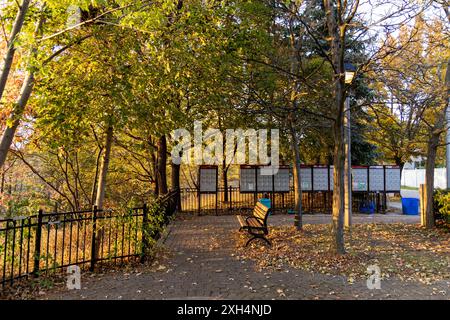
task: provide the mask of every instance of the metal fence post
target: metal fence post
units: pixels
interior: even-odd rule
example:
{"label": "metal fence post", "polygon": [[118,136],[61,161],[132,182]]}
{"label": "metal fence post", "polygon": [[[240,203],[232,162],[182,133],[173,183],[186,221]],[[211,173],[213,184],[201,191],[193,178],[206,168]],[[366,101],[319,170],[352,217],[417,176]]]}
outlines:
{"label": "metal fence post", "polygon": [[[229,186],[228,190],[229,192],[229,198],[228,196],[229,200],[228,198],[229,202],[229,210],[231,211],[233,209],[232,202],[232,186]],[[227,192],[227,190],[224,191]]]}
{"label": "metal fence post", "polygon": [[201,205],[201,195],[199,187],[197,187],[197,196],[198,206],[197,210],[199,216],[200,215]]}
{"label": "metal fence post", "polygon": [[41,245],[42,225],[43,215],[43,211],[41,208],[38,213],[38,218],[36,230],[35,246],[34,259],[33,275],[37,276],[40,268],[39,263],[40,265]]}
{"label": "metal fence post", "polygon": [[174,212],[176,211],[180,211],[182,210],[181,203],[181,189],[179,186],[176,190],[176,197],[175,201],[176,201],[175,205]]}
{"label": "metal fence post", "polygon": [[93,206],[92,217],[92,235],[91,252],[90,271],[94,271],[96,258],[96,230],[97,210],[97,205]]}
{"label": "metal fence post", "polygon": [[144,204],[143,209],[143,216],[142,233],[141,246],[142,244],[141,251],[141,257],[140,262],[143,263],[145,262],[146,258],[146,254],[148,246],[147,232],[148,216],[148,211],[147,204]]}

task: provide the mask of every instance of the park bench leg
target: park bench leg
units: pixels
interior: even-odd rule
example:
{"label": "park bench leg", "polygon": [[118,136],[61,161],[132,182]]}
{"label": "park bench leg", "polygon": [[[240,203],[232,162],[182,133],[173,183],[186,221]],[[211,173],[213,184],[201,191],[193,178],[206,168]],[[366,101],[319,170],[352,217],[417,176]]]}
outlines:
{"label": "park bench leg", "polygon": [[263,236],[258,235],[254,235],[251,239],[248,240],[245,246],[246,247],[253,241],[257,239],[261,239],[264,240],[269,246],[273,245],[271,243],[268,239]]}

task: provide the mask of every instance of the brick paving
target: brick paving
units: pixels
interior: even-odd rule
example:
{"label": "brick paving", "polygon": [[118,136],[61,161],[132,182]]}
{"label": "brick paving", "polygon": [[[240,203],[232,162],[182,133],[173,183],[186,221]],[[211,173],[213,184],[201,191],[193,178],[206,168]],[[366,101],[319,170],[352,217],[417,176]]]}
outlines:
{"label": "brick paving", "polygon": [[[39,297],[43,299],[236,299],[240,300],[253,299],[426,299],[443,299],[450,300],[450,280],[428,285],[412,282],[403,282],[396,279],[382,280],[381,290],[368,290],[365,281],[348,284],[344,277],[332,276],[293,269],[274,272],[255,271],[255,264],[250,261],[240,262],[235,256],[235,236],[239,225],[234,216],[205,216],[182,220],[178,220],[171,224],[165,237],[162,242],[169,252],[168,257],[162,259],[157,266],[152,269],[140,267],[133,273],[109,272],[100,276],[92,276],[85,275],[82,279],[82,289],[69,291],[62,287],[54,289]],[[354,223],[391,222],[417,223],[419,218],[415,216],[405,216],[392,214],[371,216],[359,215],[354,216]],[[293,216],[280,215],[270,217],[270,225],[293,225]],[[328,223],[331,216],[324,215],[304,216],[305,223]]]}

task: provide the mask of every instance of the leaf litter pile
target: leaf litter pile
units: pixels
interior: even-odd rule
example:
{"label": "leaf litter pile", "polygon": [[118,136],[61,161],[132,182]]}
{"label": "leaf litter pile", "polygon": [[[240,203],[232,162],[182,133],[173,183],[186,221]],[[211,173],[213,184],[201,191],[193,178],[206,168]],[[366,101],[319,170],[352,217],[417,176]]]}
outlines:
{"label": "leaf litter pile", "polygon": [[262,242],[255,241],[251,244],[252,248],[244,247],[247,237],[242,233],[237,235],[238,258],[244,260],[252,260],[256,262],[258,269],[283,270],[289,267],[331,275],[341,275],[346,277],[349,283],[362,279],[367,279],[367,266],[376,265],[380,267],[383,279],[394,277],[404,281],[414,280],[427,284],[431,284],[436,281],[450,280],[450,233],[443,230],[426,230],[417,225],[393,224],[365,224],[352,226],[351,232],[346,232],[345,236],[347,253],[340,256],[332,253],[332,238],[330,225],[305,225],[304,230],[299,232],[293,227],[271,227],[269,238],[272,242],[272,247],[265,246]]}

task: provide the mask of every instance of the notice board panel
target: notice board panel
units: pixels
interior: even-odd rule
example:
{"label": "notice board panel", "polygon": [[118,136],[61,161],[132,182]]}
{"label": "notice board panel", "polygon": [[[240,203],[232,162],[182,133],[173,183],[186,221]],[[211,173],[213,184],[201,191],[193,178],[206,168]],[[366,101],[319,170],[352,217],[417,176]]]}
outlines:
{"label": "notice board panel", "polygon": [[391,192],[400,192],[401,186],[401,175],[400,168],[395,166],[388,166],[390,167],[386,167],[386,191]]}
{"label": "notice board panel", "polygon": [[290,190],[290,168],[288,167],[280,167],[277,174],[275,175],[274,180],[275,192],[289,192]]}
{"label": "notice board panel", "polygon": [[369,185],[370,191],[384,191],[384,170],[382,166],[371,166],[369,170]]}
{"label": "notice board panel", "polygon": [[256,192],[256,171],[255,167],[241,167],[240,170],[240,192]]}
{"label": "notice board panel", "polygon": [[313,183],[314,191],[328,191],[329,186],[328,182],[328,178],[329,172],[328,167],[321,167],[315,166],[313,169],[313,175],[314,179]]}
{"label": "notice board panel", "polygon": [[310,166],[302,166],[301,171],[301,181],[302,191],[311,191],[312,189],[312,174],[311,176],[312,171]]}
{"label": "notice board panel", "polygon": [[[241,166],[240,171],[240,192],[244,193],[265,192],[277,192],[281,193],[290,191],[290,180],[291,178],[289,166],[280,166],[277,171],[264,166],[259,167],[257,166]],[[264,173],[269,173],[272,172],[276,174],[261,174]]]}
{"label": "notice board panel", "polygon": [[367,191],[368,189],[368,169],[365,167],[354,167],[356,168],[352,168],[352,190],[355,191]]}
{"label": "notice board panel", "polygon": [[218,174],[218,167],[216,166],[201,166],[199,169],[199,179],[200,193],[217,193],[217,189],[218,181],[217,182]]}
{"label": "notice board panel", "polygon": [[[258,168],[257,171],[258,175],[257,176],[257,188],[258,192],[272,192],[273,190],[273,175],[262,175],[261,172],[261,168]],[[267,172],[270,171],[266,169],[265,171]]]}

